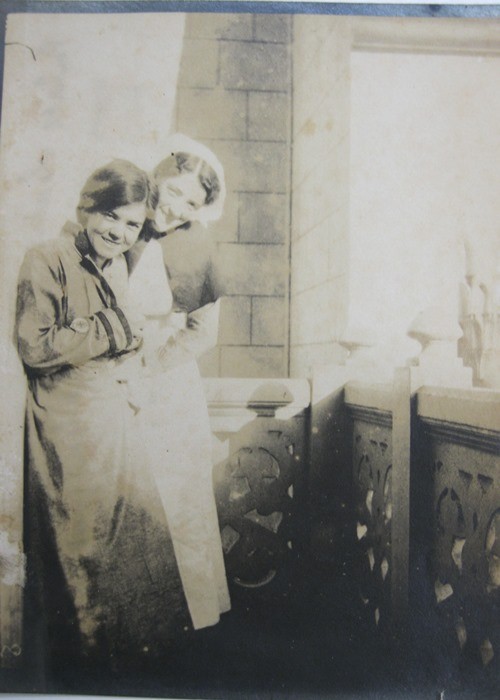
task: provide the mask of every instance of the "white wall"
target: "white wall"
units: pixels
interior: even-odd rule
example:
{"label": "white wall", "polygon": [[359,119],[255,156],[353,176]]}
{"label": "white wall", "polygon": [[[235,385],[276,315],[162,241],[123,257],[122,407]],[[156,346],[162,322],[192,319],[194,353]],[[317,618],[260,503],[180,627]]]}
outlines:
{"label": "white wall", "polygon": [[495,262],[499,262],[500,125],[499,57],[352,52],[351,59],[350,276],[350,322],[379,329],[384,342],[399,361],[412,354],[413,344],[404,338],[408,326],[418,312],[429,305],[443,305],[457,318],[458,284],[464,273],[463,239],[470,238],[477,253],[480,274],[487,279],[491,278]]}
{"label": "white wall", "polygon": [[349,77],[350,19],[345,17],[295,16],[293,54],[293,146],[290,303],[290,372],[292,376],[310,375],[315,367],[340,361],[345,353],[338,343],[347,319],[349,210]]}
{"label": "white wall", "polygon": [[9,16],[7,28],[2,117],[0,190],[2,203],[0,219],[1,311],[2,429],[2,448],[0,468],[0,490],[5,496],[0,515],[11,532],[20,526],[19,476],[22,472],[22,433],[24,394],[24,379],[11,339],[17,274],[25,250],[39,240],[56,236],[67,218],[73,218],[81,187],[92,170],[116,157],[129,159],[145,169],[151,169],[165,153],[164,142],[171,129],[178,71],[183,38],[184,15],[163,13],[122,15],[14,14]]}
{"label": "white wall", "polygon": [[465,273],[464,239],[473,242],[477,277],[491,285],[495,266],[499,265],[500,120],[498,23],[469,21],[305,16],[294,16],[293,164],[292,187],[290,342],[291,373],[296,376],[310,373],[318,366],[338,363],[344,355],[339,340],[367,334],[379,344],[373,354],[386,364],[400,364],[420,350],[405,334],[417,313],[430,306],[444,306],[454,321],[458,319],[459,284]]}

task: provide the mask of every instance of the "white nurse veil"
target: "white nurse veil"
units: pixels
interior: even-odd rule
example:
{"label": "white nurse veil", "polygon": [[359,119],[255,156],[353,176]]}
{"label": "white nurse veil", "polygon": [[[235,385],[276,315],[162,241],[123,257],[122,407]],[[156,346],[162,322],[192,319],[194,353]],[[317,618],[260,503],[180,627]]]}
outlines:
{"label": "white nurse veil", "polygon": [[169,136],[166,142],[167,154],[174,154],[180,152],[187,153],[199,158],[204,161],[213,169],[217,176],[220,184],[220,190],[218,196],[214,202],[210,204],[206,204],[191,215],[191,220],[197,221],[206,226],[209,221],[214,221],[220,218],[223,210],[226,193],[224,170],[222,164],[213,152],[205,145],[181,133],[177,133]]}

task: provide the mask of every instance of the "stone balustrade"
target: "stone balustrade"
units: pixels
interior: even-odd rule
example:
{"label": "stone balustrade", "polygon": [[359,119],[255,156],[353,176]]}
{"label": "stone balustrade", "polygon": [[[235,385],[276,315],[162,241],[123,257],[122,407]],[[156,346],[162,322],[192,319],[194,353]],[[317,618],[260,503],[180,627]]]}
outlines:
{"label": "stone balustrade", "polygon": [[[472,371],[457,358],[456,342],[462,331],[440,309],[427,309],[410,326],[409,335],[421,342],[421,355],[408,361],[407,367],[394,368],[392,383],[370,382],[366,351],[350,354],[351,361],[318,373],[320,385],[330,376],[330,394],[313,386],[312,418],[319,413],[313,397],[321,393],[321,407],[323,442],[329,430],[341,445],[341,455],[324,464],[319,483],[334,482],[341,492],[336,498],[337,511],[330,514],[335,528],[343,525],[351,562],[350,572],[356,615],[371,632],[373,644],[416,654],[436,678],[466,680],[469,672],[489,683],[498,682],[500,648],[498,623],[500,576],[500,490],[498,482],[500,455],[500,392],[472,388]],[[348,461],[348,471],[341,465]]]}
{"label": "stone balustrade", "polygon": [[228,578],[231,584],[248,589],[260,588],[274,581],[280,581],[282,585],[290,585],[289,563],[292,559],[303,529],[300,525],[305,495],[305,479],[307,460],[308,409],[310,401],[310,386],[306,380],[206,379],[205,384],[214,439],[214,485]]}

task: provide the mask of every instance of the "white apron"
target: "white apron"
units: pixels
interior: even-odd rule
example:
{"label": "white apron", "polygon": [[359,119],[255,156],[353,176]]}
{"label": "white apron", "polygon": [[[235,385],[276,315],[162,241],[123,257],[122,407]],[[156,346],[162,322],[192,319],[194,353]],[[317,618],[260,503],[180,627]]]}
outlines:
{"label": "white apron", "polygon": [[141,404],[152,469],[169,526],[184,592],[194,628],[198,629],[216,624],[221,613],[230,609],[230,604],[212,481],[212,437],[205,394],[197,363],[194,359],[162,373],[148,373],[148,355],[186,323],[186,315],[171,311],[172,297],[164,265],[160,243],[153,240],[148,243],[130,279],[130,300],[148,320],[145,335],[146,375],[138,388],[141,395],[136,401]]}

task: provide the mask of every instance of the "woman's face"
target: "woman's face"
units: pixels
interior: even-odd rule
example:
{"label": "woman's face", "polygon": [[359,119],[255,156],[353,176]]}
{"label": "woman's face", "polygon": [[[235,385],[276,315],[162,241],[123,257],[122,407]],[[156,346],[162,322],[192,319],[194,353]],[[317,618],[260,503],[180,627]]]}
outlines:
{"label": "woman's face", "polygon": [[146,202],[140,202],[122,206],[107,212],[95,212],[88,215],[86,226],[87,233],[97,265],[101,265],[107,260],[118,256],[126,251],[136,242],[146,217]]}
{"label": "woman's face", "polygon": [[200,182],[197,173],[182,173],[165,179],[159,183],[159,201],[156,219],[156,226],[160,232],[169,231],[186,222],[192,220],[194,213],[204,205],[206,200],[206,193]]}

